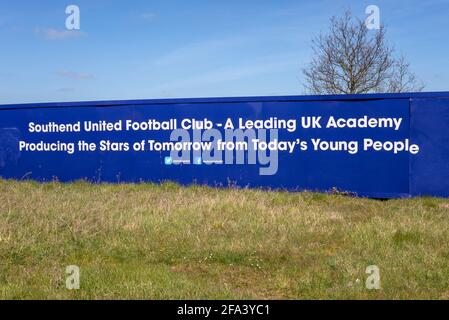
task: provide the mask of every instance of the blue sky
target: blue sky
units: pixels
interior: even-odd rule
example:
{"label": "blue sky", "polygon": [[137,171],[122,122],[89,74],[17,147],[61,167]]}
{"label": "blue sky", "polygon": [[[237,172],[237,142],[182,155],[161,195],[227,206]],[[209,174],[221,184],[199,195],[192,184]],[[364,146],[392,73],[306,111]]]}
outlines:
{"label": "blue sky", "polygon": [[[388,38],[398,51],[406,56],[416,73],[426,84],[426,91],[449,91],[449,0],[342,1],[334,0],[294,1],[279,0],[175,1],[74,0],[68,1],[8,1],[0,0],[0,104],[32,102],[190,97],[276,95],[295,95],[304,93],[301,69],[311,58],[310,40],[313,36],[327,29],[330,16],[342,14],[348,8],[356,15],[364,19],[366,6],[374,4],[380,7],[381,20],[388,28]],[[65,7],[71,4],[79,5],[81,13],[81,31],[66,31],[65,26]]]}

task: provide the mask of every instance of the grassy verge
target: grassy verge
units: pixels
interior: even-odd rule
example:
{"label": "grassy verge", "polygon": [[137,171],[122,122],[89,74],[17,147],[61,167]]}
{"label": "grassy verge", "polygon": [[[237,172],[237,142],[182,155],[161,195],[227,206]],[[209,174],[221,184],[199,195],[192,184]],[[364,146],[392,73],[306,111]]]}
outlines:
{"label": "grassy verge", "polygon": [[[449,200],[426,198],[380,201],[310,193],[267,192],[256,190],[213,189],[204,187],[183,188],[173,184],[153,185],[91,185],[83,182],[71,184],[0,181],[0,299],[52,298],[63,299],[118,299],[122,298],[153,299],[199,298],[212,299],[230,298],[281,299],[373,298],[400,299],[422,298],[449,299]],[[81,290],[66,290],[66,265],[78,265],[81,271]],[[367,265],[378,265],[381,273],[381,290],[369,290],[365,288]]]}

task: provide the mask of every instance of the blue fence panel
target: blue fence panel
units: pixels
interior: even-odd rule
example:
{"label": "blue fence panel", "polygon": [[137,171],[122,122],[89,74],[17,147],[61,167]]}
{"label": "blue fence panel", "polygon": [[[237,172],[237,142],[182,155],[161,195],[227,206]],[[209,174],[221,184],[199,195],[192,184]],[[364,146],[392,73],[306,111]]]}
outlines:
{"label": "blue fence panel", "polygon": [[410,169],[411,167],[410,186],[410,191],[412,195],[429,195],[445,197],[449,197],[449,98],[417,98],[411,100],[411,130],[410,135],[412,140],[420,145],[421,151],[417,157],[411,157]]}
{"label": "blue fence panel", "polygon": [[[97,182],[136,182],[145,181],[158,182],[169,180],[185,184],[199,183],[214,186],[236,185],[242,187],[258,187],[276,189],[326,191],[334,188],[363,196],[385,198],[424,195],[448,196],[449,176],[449,120],[448,93],[406,94],[329,96],[228,98],[62,103],[0,106],[0,177],[46,181],[57,180],[67,182],[82,179]],[[222,137],[226,137],[224,125],[228,118],[234,124],[251,120],[295,119],[296,130],[268,131],[269,139],[288,142],[298,142],[291,154],[287,151],[271,152],[263,159],[256,153],[257,162],[252,164],[246,152],[242,163],[238,163],[235,153],[231,163],[208,163],[202,153],[190,152],[188,164],[173,164],[171,151],[134,151],[132,145],[141,141],[169,142],[173,130],[123,130],[107,132],[74,132],[42,133],[30,132],[30,124],[66,124],[83,123],[105,121],[112,123],[131,121],[144,122],[153,119],[161,122],[176,119],[179,123],[184,119],[208,120]],[[22,143],[67,143],[83,141],[97,145],[97,151],[53,152],[24,151]],[[325,128],[330,118],[348,120],[364,119],[365,123],[382,119],[400,119],[400,125],[391,127]],[[406,151],[375,150],[371,147],[364,150],[365,138],[380,142],[417,143],[421,151],[416,155]],[[358,151],[354,153],[347,151],[314,150],[313,139],[329,142],[357,142]],[[98,151],[101,141],[129,143],[129,151]],[[301,123],[308,117],[320,117],[321,128],[304,128]],[[190,137],[201,137],[203,141],[209,141],[203,130],[186,130]],[[264,168],[270,174],[261,174]],[[301,148],[304,141],[307,147]]]}

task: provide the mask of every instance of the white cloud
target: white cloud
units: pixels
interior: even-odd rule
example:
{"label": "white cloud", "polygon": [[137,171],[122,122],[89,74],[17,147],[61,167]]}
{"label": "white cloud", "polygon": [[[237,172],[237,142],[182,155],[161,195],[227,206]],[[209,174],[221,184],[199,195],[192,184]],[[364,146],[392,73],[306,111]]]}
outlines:
{"label": "white cloud", "polygon": [[203,57],[208,57],[215,52],[219,52],[224,50],[229,49],[246,42],[244,38],[240,37],[234,37],[230,38],[216,40],[211,40],[200,42],[195,43],[182,47],[176,49],[166,54],[155,61],[153,65],[160,66],[172,65],[178,63],[201,59]]}
{"label": "white cloud", "polygon": [[152,12],[145,12],[147,13],[142,13],[140,16],[141,19],[146,20],[152,20],[158,15]]}
{"label": "white cloud", "polygon": [[63,77],[78,80],[85,80],[90,79],[94,77],[92,74],[86,73],[82,73],[65,70],[61,70],[56,72],[57,75]]}
{"label": "white cloud", "polygon": [[67,87],[69,88],[61,88],[57,89],[58,92],[62,92],[64,93],[76,91],[75,90],[74,88]]}
{"label": "white cloud", "polygon": [[52,28],[36,28],[35,31],[36,34],[44,37],[45,39],[50,40],[63,40],[73,38],[77,38],[85,35],[85,33],[78,30],[59,30]]}
{"label": "white cloud", "polygon": [[228,82],[275,72],[278,72],[286,69],[297,68],[297,57],[293,54],[291,55],[276,55],[259,59],[249,64],[215,69],[208,72],[177,80],[161,84],[151,88],[153,91],[172,90],[190,88],[199,88],[206,85]]}

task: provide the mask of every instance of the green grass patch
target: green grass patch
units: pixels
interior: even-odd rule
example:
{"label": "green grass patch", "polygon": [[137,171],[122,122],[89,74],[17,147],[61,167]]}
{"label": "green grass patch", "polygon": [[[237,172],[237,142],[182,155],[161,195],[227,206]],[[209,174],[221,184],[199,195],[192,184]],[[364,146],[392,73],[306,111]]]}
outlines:
{"label": "green grass patch", "polygon": [[[225,188],[217,189],[199,186],[183,187],[172,183],[156,184],[91,184],[81,181],[72,184],[21,182],[0,180],[0,299],[325,299],[449,299],[449,199],[422,198],[382,201],[349,197],[341,194],[295,193]],[[69,265],[78,265],[81,271],[81,290],[67,290],[65,268]],[[365,268],[376,264],[381,270],[381,290],[367,290]]]}

